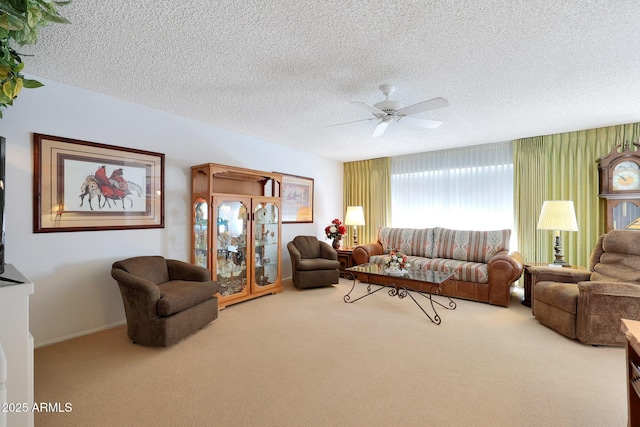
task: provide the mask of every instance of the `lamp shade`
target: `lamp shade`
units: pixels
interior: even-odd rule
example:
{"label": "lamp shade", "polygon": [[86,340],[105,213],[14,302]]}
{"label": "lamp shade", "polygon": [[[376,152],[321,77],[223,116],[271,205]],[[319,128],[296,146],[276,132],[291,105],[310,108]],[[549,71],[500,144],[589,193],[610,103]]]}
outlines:
{"label": "lamp shade", "polygon": [[361,226],[365,225],[365,221],[364,217],[363,208],[362,206],[349,206],[348,205],[344,223],[347,225],[357,226]]}
{"label": "lamp shade", "polygon": [[573,201],[567,201],[557,200],[555,201],[544,201],[537,226],[537,229],[544,230],[577,231],[578,231],[578,227],[574,207]]}

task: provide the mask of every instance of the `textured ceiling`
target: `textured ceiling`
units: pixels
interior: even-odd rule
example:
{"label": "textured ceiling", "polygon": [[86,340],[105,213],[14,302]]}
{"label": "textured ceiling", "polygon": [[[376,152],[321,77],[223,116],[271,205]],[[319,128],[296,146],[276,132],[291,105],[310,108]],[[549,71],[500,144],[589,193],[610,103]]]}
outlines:
{"label": "textured ceiling", "polygon": [[[435,150],[640,121],[640,4],[637,0],[413,1],[255,0],[215,1],[210,0],[134,1],[76,0],[59,10],[73,24],[48,26],[41,31],[39,45],[19,48],[21,52],[36,55],[24,58],[28,74],[83,88],[273,142],[305,150],[342,161],[349,161]],[[338,127],[326,126],[373,116],[348,102],[356,100],[373,104],[384,99],[378,87],[385,82],[397,86],[391,98],[409,105],[439,96],[447,99],[451,106],[419,115],[444,122],[438,129],[426,129],[393,122],[382,137],[370,138],[376,122],[366,121]]]}

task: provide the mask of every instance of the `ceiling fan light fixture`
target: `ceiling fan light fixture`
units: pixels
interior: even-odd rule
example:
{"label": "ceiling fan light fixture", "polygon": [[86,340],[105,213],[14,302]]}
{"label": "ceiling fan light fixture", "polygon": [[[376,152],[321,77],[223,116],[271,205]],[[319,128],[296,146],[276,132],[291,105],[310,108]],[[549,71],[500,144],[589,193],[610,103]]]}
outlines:
{"label": "ceiling fan light fixture", "polygon": [[392,100],[384,100],[386,101],[379,102],[373,105],[377,108],[382,111],[383,111],[388,114],[392,114],[403,107],[403,105],[401,102]]}

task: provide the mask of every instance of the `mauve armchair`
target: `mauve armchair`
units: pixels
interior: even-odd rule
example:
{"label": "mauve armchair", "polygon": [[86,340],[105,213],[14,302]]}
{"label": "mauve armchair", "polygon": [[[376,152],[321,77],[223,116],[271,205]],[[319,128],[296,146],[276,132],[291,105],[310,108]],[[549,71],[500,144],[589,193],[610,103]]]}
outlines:
{"label": "mauve armchair", "polygon": [[587,271],[547,267],[531,267],[532,271],[539,279],[532,286],[533,302],[533,314],[539,322],[568,337],[591,345],[625,345],[626,339],[621,329],[621,319],[640,320],[640,230],[613,230],[600,237],[591,255]]}
{"label": "mauve armchair", "polygon": [[295,287],[300,288],[314,288],[328,286],[339,283],[339,268],[340,264],[337,258],[337,252],[329,244],[320,241],[314,236],[296,236],[287,246],[290,255],[292,267],[292,280]]}
{"label": "mauve armchair", "polygon": [[150,346],[160,346],[164,347],[174,344],[217,318],[218,314],[218,306],[216,294],[219,290],[218,282],[211,281],[210,271],[204,268],[181,261],[168,259],[158,256],[139,256],[115,262],[112,266],[111,275],[118,283],[122,296],[127,322],[128,337],[135,343]]}

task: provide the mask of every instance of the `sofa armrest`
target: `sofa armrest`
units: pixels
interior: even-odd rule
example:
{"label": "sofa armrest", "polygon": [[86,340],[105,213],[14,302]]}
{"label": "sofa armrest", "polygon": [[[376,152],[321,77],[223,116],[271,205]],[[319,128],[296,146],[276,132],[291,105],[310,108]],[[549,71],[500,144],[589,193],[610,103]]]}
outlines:
{"label": "sofa armrest", "polygon": [[337,260],[337,252],[332,246],[325,242],[319,241],[320,247],[320,257],[325,259],[332,260]]}
{"label": "sofa armrest", "polygon": [[121,292],[126,313],[128,318],[134,319],[142,313],[146,313],[147,319],[158,317],[157,310],[157,304],[161,295],[159,287],[154,283],[145,279],[133,275],[119,268],[112,268],[111,273],[112,277],[117,281]]}
{"label": "sofa armrest", "polygon": [[640,298],[640,284],[622,282],[584,281],[578,283],[579,294],[582,296],[586,294],[599,295],[608,295],[618,297],[625,297]]}
{"label": "sofa armrest", "polygon": [[170,280],[175,280],[196,281],[200,282],[211,281],[211,273],[208,269],[192,264],[177,260],[170,259],[166,259],[169,277]]}
{"label": "sofa armrest", "polygon": [[600,281],[584,281],[578,283],[578,292],[576,319],[576,336],[581,342],[596,345],[624,345],[626,341],[625,335],[620,328],[620,319],[640,320],[640,314],[638,308],[640,304],[640,283]]}
{"label": "sofa armrest", "polygon": [[301,257],[301,255],[299,251],[293,242],[289,242],[287,245],[287,248],[289,252],[291,261],[293,266],[297,265],[300,261]]}
{"label": "sofa armrest", "polygon": [[535,276],[535,284],[544,281],[548,281],[566,283],[577,283],[583,281],[588,281],[591,275],[591,272],[585,268],[567,268],[544,266],[528,266],[527,269],[531,274]]}
{"label": "sofa armrest", "polygon": [[356,265],[365,264],[369,262],[369,258],[374,255],[383,255],[384,251],[381,244],[377,242],[375,243],[371,243],[360,245],[354,248],[353,253],[353,258]]}
{"label": "sofa armrest", "polygon": [[492,257],[487,263],[488,267],[489,287],[489,304],[509,306],[511,297],[511,285],[522,275],[523,269],[523,262],[521,254],[516,251],[511,252],[505,251],[501,251]]}

